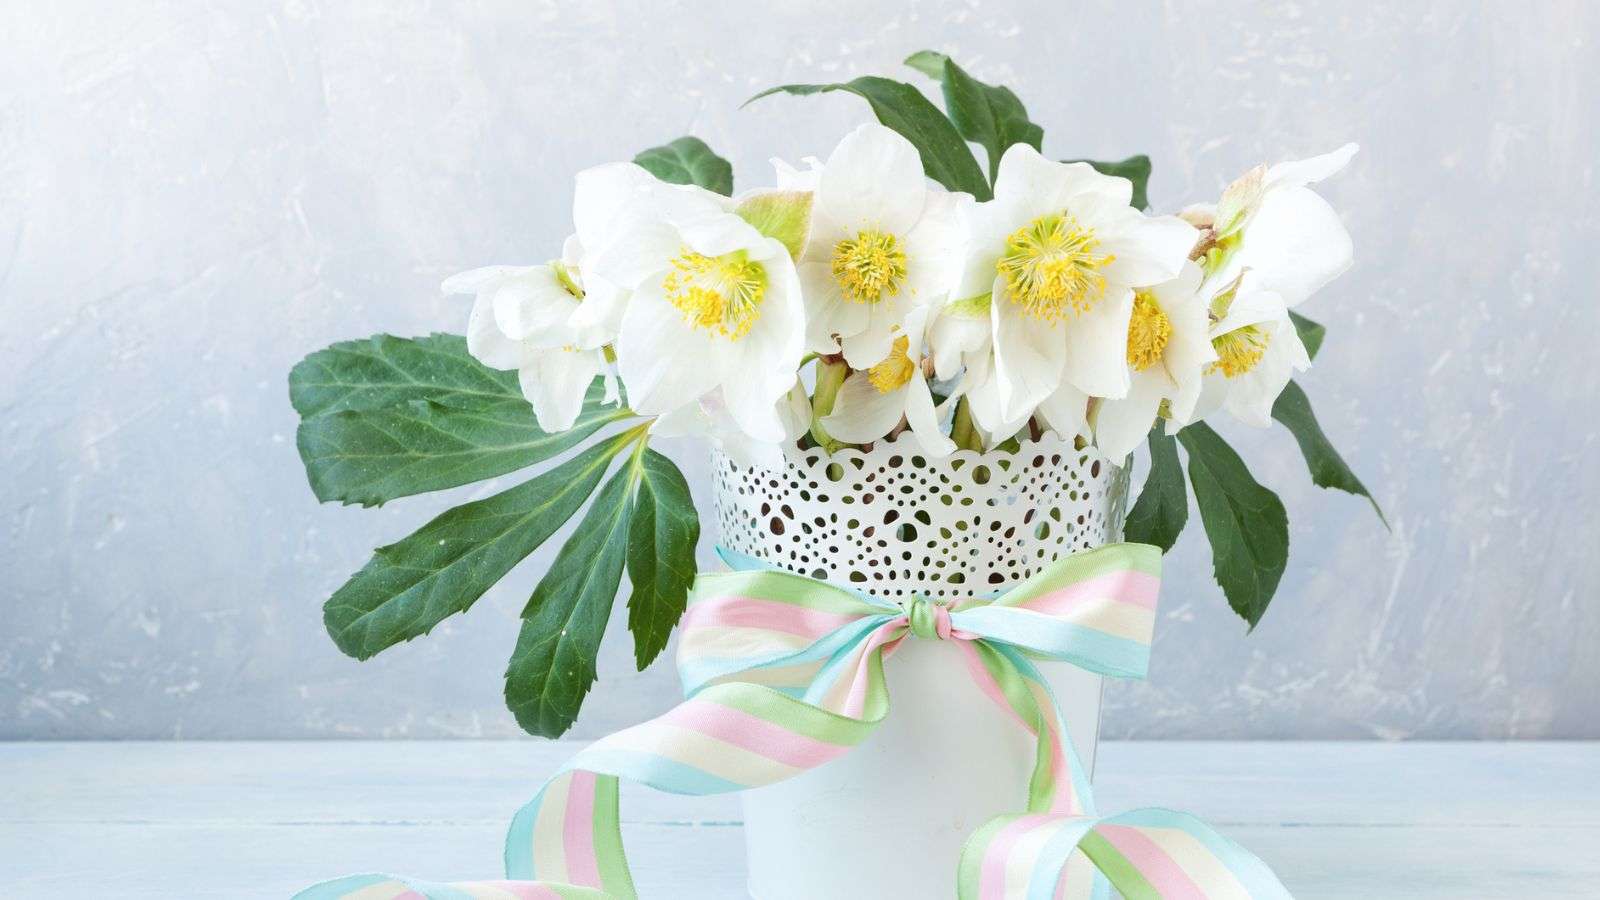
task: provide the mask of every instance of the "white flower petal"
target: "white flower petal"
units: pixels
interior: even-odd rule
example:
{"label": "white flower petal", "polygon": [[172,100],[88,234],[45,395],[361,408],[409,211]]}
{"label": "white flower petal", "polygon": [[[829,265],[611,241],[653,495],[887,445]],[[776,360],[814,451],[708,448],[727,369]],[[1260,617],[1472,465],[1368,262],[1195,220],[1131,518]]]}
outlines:
{"label": "white flower petal", "polygon": [[579,346],[586,349],[597,348],[614,341],[620,327],[622,316],[631,292],[619,287],[597,274],[592,274],[584,278],[585,298],[570,315],[569,323],[575,334],[575,339]]}
{"label": "white flower petal", "polygon": [[1095,415],[1094,428],[1096,444],[1107,458],[1120,464],[1144,438],[1154,423],[1168,386],[1165,377],[1152,369],[1134,373],[1128,394],[1124,398],[1104,400],[1099,404]]}
{"label": "white flower petal", "polygon": [[1039,405],[1037,412],[1047,426],[1065,439],[1088,433],[1086,418],[1090,397],[1072,385],[1065,382]]}
{"label": "white flower petal", "polygon": [[1267,191],[1279,187],[1299,187],[1318,182],[1342,170],[1359,150],[1356,143],[1348,143],[1332,152],[1304,160],[1283,162],[1272,166],[1266,172],[1265,181]]}
{"label": "white flower petal", "polygon": [[852,304],[864,307],[864,322],[856,333],[843,337],[840,342],[844,357],[852,368],[865,369],[883,360],[889,353],[904,322],[904,304],[890,298],[875,304]]}
{"label": "white flower petal", "polygon": [[820,176],[815,201],[828,217],[848,229],[871,228],[902,236],[913,227],[922,213],[926,188],[921,160],[915,148],[908,140],[892,130],[876,123],[868,123],[860,126],[844,138],[832,153]]}
{"label": "white flower petal", "polygon": [[681,311],[671,305],[662,294],[660,278],[642,284],[624,313],[617,345],[619,370],[632,409],[644,415],[658,415],[695,401],[714,387],[723,371],[723,358],[728,342],[688,323]]}
{"label": "white flower petal", "polygon": [[441,290],[445,295],[472,293],[478,293],[496,286],[507,278],[514,277],[527,271],[533,267],[523,266],[500,266],[482,267],[462,272],[447,278],[441,285]]}
{"label": "white flower petal", "polygon": [[[765,238],[752,226],[742,218],[730,212],[703,217],[679,224],[678,229],[684,244],[694,251],[709,257],[716,257],[742,250],[749,251],[752,259],[762,259],[772,254]],[[781,243],[771,241],[786,258],[788,253]]]}
{"label": "white flower petal", "polygon": [[466,332],[467,347],[471,356],[490,368],[505,370],[519,369],[529,356],[521,342],[514,341],[504,335],[495,323],[491,297],[486,293],[479,293],[470,314]]}
{"label": "white flower petal", "polygon": [[940,415],[934,406],[930,390],[925,380],[919,376],[913,378],[905,389],[905,416],[913,434],[925,452],[936,457],[947,456],[956,449],[956,443],[942,432],[939,421]]}
{"label": "white flower petal", "polygon": [[1289,307],[1298,304],[1349,268],[1352,261],[1352,241],[1336,211],[1318,195],[1306,188],[1293,188],[1270,193],[1248,227],[1240,247],[1227,268],[1253,272],[1263,286],[1278,293]]}
{"label": "white flower petal", "polygon": [[821,420],[822,427],[833,437],[846,442],[858,444],[872,442],[883,438],[899,423],[905,412],[907,386],[885,393],[878,391],[865,372],[855,372],[848,377],[838,391],[832,412]]}
{"label": "white flower petal", "polygon": [[592,252],[583,272],[586,282],[592,274],[622,289],[632,290],[647,279],[668,269],[672,260],[682,251],[683,241],[676,229],[661,219],[648,217],[635,217],[622,224],[604,245],[590,246]]}
{"label": "white flower petal", "polygon": [[780,414],[779,400],[759,379],[731,377],[724,380],[722,390],[728,413],[742,432],[757,441],[776,444],[784,439],[787,431],[786,422]]}
{"label": "white flower petal", "polygon": [[[1035,407],[1060,384],[1067,351],[1062,322],[1045,322],[1029,316],[1022,306],[1005,298],[1005,284],[1003,278],[997,275],[992,286],[991,316],[994,332],[995,380],[1002,402],[999,418],[1004,421],[1025,420]],[[1124,329],[1128,318],[1123,315]]]}
{"label": "white flower petal", "polygon": [[601,369],[603,360],[599,351],[569,351],[556,349],[541,352],[519,371],[519,381],[523,394],[532,406],[540,428],[550,434],[570,429],[581,411],[587,390]]}
{"label": "white flower petal", "polygon": [[634,163],[618,162],[593,167],[579,172],[575,177],[573,215],[575,230],[580,243],[592,249],[608,242],[619,214],[636,209],[647,201],[650,189],[659,183],[650,173]]}
{"label": "white flower petal", "polygon": [[493,309],[496,324],[505,335],[516,340],[531,340],[531,346],[558,347],[574,342],[574,333],[568,322],[580,303],[562,286],[551,267],[539,266],[518,277],[505,280],[493,293]]}
{"label": "white flower petal", "polygon": [[1119,211],[1105,232],[1096,231],[1100,241],[1098,252],[1113,254],[1114,259],[1100,270],[1110,282],[1136,287],[1158,284],[1175,278],[1183,268],[1200,234],[1192,225],[1175,216],[1148,217],[1130,210],[1131,216]]}
{"label": "white flower petal", "polygon": [[1109,293],[1086,312],[1067,319],[1064,327],[1065,335],[1066,360],[1062,378],[1090,396],[1109,398],[1123,397],[1128,389],[1127,338],[1133,303],[1133,290],[1125,288],[1114,293]]}

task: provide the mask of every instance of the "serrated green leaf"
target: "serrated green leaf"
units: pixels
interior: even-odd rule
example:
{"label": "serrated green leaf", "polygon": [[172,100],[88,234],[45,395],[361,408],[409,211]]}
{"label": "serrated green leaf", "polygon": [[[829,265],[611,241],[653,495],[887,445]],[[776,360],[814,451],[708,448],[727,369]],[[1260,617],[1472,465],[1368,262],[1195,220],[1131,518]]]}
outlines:
{"label": "serrated green leaf", "polygon": [[1177,453],[1175,439],[1165,433],[1163,425],[1159,420],[1148,434],[1151,468],[1138,498],[1127,516],[1124,531],[1126,540],[1160,547],[1164,553],[1171,550],[1186,524],[1188,509],[1187,491],[1184,484],[1183,470]]}
{"label": "serrated green leaf", "polygon": [[949,119],[912,85],[876,76],[866,76],[844,83],[783,85],[758,93],[746,104],[776,93],[785,93],[801,96],[840,91],[854,94],[866,100],[881,123],[905,137],[919,152],[926,175],[950,190],[969,193],[979,200],[989,200],[992,195],[988,183],[966,143]]}
{"label": "serrated green leaf", "polygon": [[401,541],[377,549],[369,563],[347,581],[324,605],[324,619],[328,632],[342,652],[359,659],[369,658],[387,647],[423,635],[448,616],[467,610],[479,597],[569,519],[593,491],[612,458],[630,438],[626,434],[595,446],[565,463],[525,483],[485,499],[452,508]]}
{"label": "serrated green leaf", "polygon": [[733,176],[731,163],[716,154],[700,139],[690,136],[684,136],[664,145],[647,149],[636,156],[633,161],[662,181],[674,184],[693,184],[726,196],[732,196]]}
{"label": "serrated green leaf", "polygon": [[1067,162],[1086,162],[1101,174],[1127,178],[1132,182],[1133,191],[1130,203],[1134,208],[1143,210],[1148,208],[1148,185],[1153,166],[1148,156],[1140,154],[1118,161],[1071,160]]}
{"label": "serrated green leaf", "polygon": [[666,646],[670,635],[685,610],[687,594],[696,574],[695,550],[699,535],[699,519],[685,478],[669,458],[649,449],[634,459],[636,483],[628,542],[627,569],[632,591],[628,604],[628,627],[633,636],[637,669],[644,670]]}
{"label": "serrated green leaf", "polygon": [[1236,452],[1205,423],[1193,423],[1180,431],[1178,437],[1188,454],[1188,473],[1205,530],[1212,546],[1214,575],[1234,611],[1253,629],[1265,613],[1287,565],[1288,537],[1286,510],[1275,494],[1255,481]]}
{"label": "serrated green leaf", "polygon": [[581,443],[603,425],[632,416],[629,411],[603,403],[604,383],[598,378],[589,390],[583,410],[570,430],[550,435],[538,428],[531,406],[520,397],[459,407],[449,400],[415,399],[376,409],[348,409],[307,418],[299,426],[296,443],[317,499],[373,506],[401,497],[453,487],[502,475],[555,456]]}
{"label": "serrated green leaf", "polygon": [[365,340],[338,343],[305,357],[291,372],[289,379],[291,403],[303,418],[350,410],[372,410],[420,399],[466,408],[523,400],[516,373],[490,369],[469,356],[463,336],[444,333],[410,339],[381,334]]}
{"label": "serrated green leaf", "polygon": [[505,700],[520,726],[535,735],[556,738],[570,728],[596,676],[596,658],[618,589],[628,549],[629,522],[634,473],[626,465],[607,482],[534,591],[523,613],[523,624],[505,676]]}
{"label": "serrated green leaf", "polygon": [[1038,151],[1042,145],[1042,128],[1031,122],[1021,101],[1009,88],[979,82],[947,56],[931,51],[921,51],[907,58],[906,64],[941,82],[947,113],[961,137],[984,147],[988,157],[990,181],[997,177],[1000,159],[1008,147],[1023,142]]}
{"label": "serrated green leaf", "polygon": [[1388,523],[1381,509],[1362,482],[1355,475],[1329,441],[1315,418],[1308,397],[1300,386],[1291,379],[1274,403],[1271,416],[1284,425],[1294,437],[1308,466],[1314,484],[1323,488],[1331,488],[1366,497],[1387,529]]}
{"label": "serrated green leaf", "polygon": [[1308,357],[1314,359],[1321,347],[1325,337],[1326,327],[1290,309],[1289,315],[1296,329],[1298,335],[1307,352]]}

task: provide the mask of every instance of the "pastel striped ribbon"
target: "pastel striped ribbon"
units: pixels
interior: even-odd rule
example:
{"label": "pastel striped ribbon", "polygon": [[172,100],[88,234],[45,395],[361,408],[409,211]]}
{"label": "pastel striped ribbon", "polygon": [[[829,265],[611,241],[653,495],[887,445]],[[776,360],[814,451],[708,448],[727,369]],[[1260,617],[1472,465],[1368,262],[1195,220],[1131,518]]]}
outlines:
{"label": "pastel striped ribbon", "polygon": [[681,626],[677,662],[687,700],[664,715],[599,740],[570,759],[514,817],[505,847],[506,881],[432,884],[373,874],[321,883],[298,896],[304,900],[343,900],[636,897],[618,826],[618,778],[627,778],[673,794],[710,794],[745,790],[779,781],[839,757],[864,740],[889,712],[883,663],[907,637],[952,641],[961,651],[971,678],[1037,740],[1026,810],[993,818],[970,837],[958,862],[958,900],[1046,900],[1104,897],[1108,884],[1130,899],[1214,900],[1290,896],[1262,861],[1190,815],[1152,807],[1100,818],[1057,704],[1034,661],[1061,661],[1112,677],[1142,678],[1146,672],[1159,583],[1160,550],[1140,544],[1115,544],[1065,557],[996,597],[942,605],[917,597],[902,606],[821,581],[773,569],[748,557],[719,550],[735,572],[698,575]]}

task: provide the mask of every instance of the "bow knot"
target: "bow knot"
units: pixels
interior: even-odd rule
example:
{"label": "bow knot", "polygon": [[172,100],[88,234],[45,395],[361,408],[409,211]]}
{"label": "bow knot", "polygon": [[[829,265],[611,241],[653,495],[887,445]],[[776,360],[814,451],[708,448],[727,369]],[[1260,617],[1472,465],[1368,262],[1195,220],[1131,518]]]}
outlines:
{"label": "bow knot", "polygon": [[948,606],[926,597],[914,596],[906,607],[906,619],[912,634],[918,638],[944,640],[949,639],[952,633],[951,614]]}

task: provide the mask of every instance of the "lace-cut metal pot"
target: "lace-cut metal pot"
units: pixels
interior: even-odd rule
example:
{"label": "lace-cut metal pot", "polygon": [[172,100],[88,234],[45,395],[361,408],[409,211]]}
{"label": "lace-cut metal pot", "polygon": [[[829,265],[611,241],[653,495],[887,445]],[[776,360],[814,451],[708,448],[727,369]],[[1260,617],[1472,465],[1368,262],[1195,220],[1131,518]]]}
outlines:
{"label": "lace-cut metal pot", "polygon": [[[898,602],[914,594],[944,601],[990,594],[1025,579],[1056,557],[1120,540],[1128,488],[1126,472],[1049,434],[1014,453],[960,451],[944,459],[928,458],[909,435],[864,451],[791,451],[782,470],[743,466],[721,453],[714,460],[716,514],[724,546],[785,568]],[[855,751],[816,770],[743,795],[751,895],[759,900],[955,896],[956,859],[968,835],[995,814],[1019,808],[1033,760],[1033,739],[974,686],[955,650],[936,641],[908,641],[885,666],[892,707],[884,725]],[[1081,759],[1092,769],[1099,722],[1100,678],[1068,665],[1044,666]]]}

